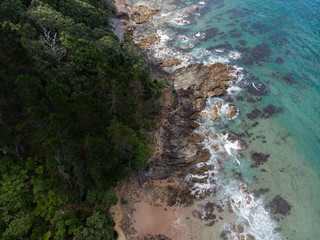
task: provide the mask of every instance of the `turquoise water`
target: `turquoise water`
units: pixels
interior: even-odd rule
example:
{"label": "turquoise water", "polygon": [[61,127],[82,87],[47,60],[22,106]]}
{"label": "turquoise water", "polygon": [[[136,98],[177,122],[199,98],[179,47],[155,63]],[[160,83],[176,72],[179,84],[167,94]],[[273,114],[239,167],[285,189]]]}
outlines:
{"label": "turquoise water", "polygon": [[[278,1],[274,0],[263,1],[245,0],[212,0],[197,6],[204,6],[186,15],[187,25],[177,25],[172,20],[177,16],[185,14],[187,9],[200,3],[196,1],[154,1],[153,6],[160,7],[161,13],[165,13],[165,19],[156,19],[142,31],[150,33],[157,32],[163,35],[162,40],[168,38],[160,48],[156,57],[187,56],[196,61],[213,63],[219,61],[226,62],[243,68],[244,78],[236,84],[242,89],[238,94],[225,97],[224,101],[230,101],[240,109],[240,116],[233,121],[227,121],[217,124],[208,122],[206,128],[215,132],[234,132],[248,143],[248,148],[236,156],[233,161],[225,161],[225,171],[220,188],[226,191],[233,186],[233,172],[241,172],[243,176],[242,182],[247,182],[251,192],[260,188],[269,188],[268,192],[257,197],[255,204],[262,204],[267,211],[267,204],[278,194],[291,205],[290,215],[284,216],[278,214],[272,215],[260,209],[258,214],[253,213],[247,218],[246,213],[238,213],[244,215],[242,220],[235,220],[248,226],[249,232],[254,233],[257,239],[265,240],[278,239],[303,240],[320,240],[320,70],[320,1],[316,0],[305,1],[299,0]],[[251,168],[252,160],[251,155],[253,151],[271,155],[267,161],[256,168]],[[260,83],[267,87],[261,97],[254,91],[252,83]],[[272,116],[262,115],[263,110],[271,104],[277,111]],[[218,239],[220,234],[207,229],[206,239]],[[255,108],[260,110],[259,116],[250,117],[250,113]],[[235,197],[243,197],[235,190],[233,194]],[[261,226],[251,226],[252,222]],[[230,235],[229,239],[239,239]],[[206,37],[200,38],[204,32]],[[260,235],[258,231],[265,232]],[[165,46],[169,46],[169,51]]]}
{"label": "turquoise water", "polygon": [[[192,35],[212,27],[217,28],[215,36],[210,39],[199,41],[191,52],[198,48],[207,49],[222,44],[231,44],[227,46],[220,45],[219,49],[229,48],[220,55],[224,56],[234,50],[241,53],[241,58],[230,63],[243,67],[249,72],[247,76],[248,82],[262,82],[267,86],[268,94],[255,103],[248,103],[245,98],[250,97],[257,99],[257,97],[244,90],[239,94],[244,97],[244,101],[235,100],[234,104],[240,109],[241,115],[237,120],[230,124],[226,130],[233,130],[238,133],[242,133],[246,130],[254,135],[244,138],[251,143],[241,159],[242,163],[239,167],[233,162],[228,167],[242,172],[252,188],[270,188],[269,192],[263,196],[266,203],[279,193],[292,207],[290,215],[285,217],[277,216],[278,224],[281,228],[280,232],[283,238],[300,240],[307,239],[315,240],[320,238],[320,90],[320,1],[303,1],[299,0],[283,1],[277,1],[230,0],[210,2],[203,17],[192,19],[194,24],[180,27],[184,35]],[[245,116],[255,108],[263,109],[270,104],[282,108],[284,113],[278,113],[267,119],[257,118],[251,121]],[[251,160],[250,153],[254,151],[270,154],[268,161],[258,168],[250,168]],[[262,50],[254,55],[252,51],[258,44],[264,44]],[[260,124],[256,127],[250,126],[256,121]],[[265,168],[265,172],[260,171]]]}

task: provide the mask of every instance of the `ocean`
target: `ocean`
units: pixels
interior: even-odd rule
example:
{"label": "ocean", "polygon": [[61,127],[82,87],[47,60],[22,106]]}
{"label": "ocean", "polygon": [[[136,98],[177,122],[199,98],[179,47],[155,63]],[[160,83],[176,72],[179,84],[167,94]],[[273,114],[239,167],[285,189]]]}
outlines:
{"label": "ocean", "polygon": [[[224,166],[205,173],[215,181],[195,185],[192,191],[197,194],[204,189],[216,188],[217,192],[202,202],[217,202],[229,208],[229,215],[213,227],[203,227],[205,239],[249,239],[253,237],[258,240],[286,239],[295,240],[320,240],[320,49],[320,1],[316,0],[260,1],[250,0],[170,1],[133,1],[132,4],[141,4],[160,9],[160,14],[142,28],[138,28],[136,33],[145,35],[156,33],[160,38],[160,43],[151,50],[150,58],[160,59],[178,58],[184,60],[180,66],[186,66],[192,62],[201,62],[208,64],[219,62],[227,63],[237,67],[241,72],[237,82],[225,97],[208,99],[207,106],[203,111],[203,119],[199,120],[200,128],[196,131],[201,134],[217,134],[217,138],[204,140],[205,148],[210,150],[211,155],[210,164],[217,166],[222,160]],[[212,106],[220,101],[223,106],[219,109],[220,121],[211,121]],[[236,118],[231,120],[225,117],[225,112],[229,105],[235,106],[239,111]],[[243,150],[236,141],[230,139],[230,135],[245,141],[248,147]],[[280,204],[285,210],[277,209],[274,204],[275,200],[281,199]],[[167,72],[174,71],[177,67],[167,68]]]}

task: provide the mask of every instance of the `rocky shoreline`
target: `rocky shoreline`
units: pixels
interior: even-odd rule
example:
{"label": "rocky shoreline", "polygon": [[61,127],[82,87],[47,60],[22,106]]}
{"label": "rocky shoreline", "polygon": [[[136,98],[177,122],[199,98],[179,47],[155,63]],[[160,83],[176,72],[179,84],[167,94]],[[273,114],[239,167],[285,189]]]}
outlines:
{"label": "rocky shoreline", "polygon": [[[186,66],[181,66],[182,60],[177,58],[150,60],[151,75],[156,79],[167,79],[171,86],[163,90],[160,100],[162,107],[161,116],[153,131],[146,133],[154,142],[156,147],[154,154],[150,157],[148,167],[144,172],[135,173],[130,183],[121,182],[116,190],[120,200],[117,206],[110,209],[114,214],[119,240],[132,239],[190,239],[187,228],[191,226],[185,220],[192,216],[199,221],[210,220],[209,227],[218,222],[218,218],[213,212],[213,208],[223,211],[221,206],[214,203],[203,206],[210,214],[203,218],[194,205],[195,200],[203,199],[214,193],[208,190],[196,195],[191,191],[194,184],[208,182],[214,183],[213,179],[192,177],[188,179],[189,175],[200,175],[215,168],[223,168],[223,163],[217,163],[221,166],[207,165],[211,155],[208,149],[204,149],[203,140],[207,138],[218,138],[212,134],[207,136],[196,133],[204,113],[207,99],[213,97],[221,97],[227,94],[228,88],[235,83],[240,72],[231,65],[220,63],[208,65],[201,63],[193,63]],[[159,13],[157,9],[151,9],[145,6],[130,6],[123,0],[117,0],[116,5],[118,12],[117,17],[122,21],[124,32],[128,37],[134,38],[135,25],[145,23]],[[154,33],[147,36],[138,36],[135,40],[143,51],[147,51],[160,43],[161,37]],[[289,204],[279,196],[270,205],[274,212],[286,215],[290,210]],[[239,115],[239,110],[235,105],[228,103],[225,118],[232,120]],[[212,112],[210,117],[212,121],[220,121],[222,102],[217,102],[212,108]],[[267,161],[267,157],[261,153],[253,153],[253,166],[255,167]],[[238,234],[239,238],[243,235],[243,225],[234,225],[229,228]],[[245,148],[246,144],[230,135],[228,139],[232,142],[237,142],[241,148]],[[193,230],[201,238],[200,224],[192,224]],[[244,185],[242,189],[246,197],[251,198]],[[231,199],[226,207],[231,214],[232,212]],[[223,231],[221,237],[227,239],[229,232]],[[164,70],[177,66],[181,67],[169,72]],[[255,239],[251,234],[242,239]],[[283,209],[277,209],[277,202],[282,205]],[[216,145],[212,147],[218,151],[220,146]],[[178,222],[174,228],[170,227],[174,222]],[[199,163],[202,167],[194,167]],[[152,222],[149,226],[146,222]],[[223,220],[220,215],[219,220]]]}

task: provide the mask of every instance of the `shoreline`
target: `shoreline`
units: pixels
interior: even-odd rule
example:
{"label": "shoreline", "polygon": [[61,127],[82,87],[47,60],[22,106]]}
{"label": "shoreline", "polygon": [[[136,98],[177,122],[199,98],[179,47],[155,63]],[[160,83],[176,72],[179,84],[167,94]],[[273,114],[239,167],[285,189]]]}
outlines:
{"label": "shoreline", "polygon": [[[218,63],[209,66],[199,63],[175,70],[173,74],[165,73],[173,87],[163,90],[161,120],[156,131],[152,133],[156,143],[156,151],[149,160],[152,169],[146,174],[150,180],[140,187],[139,180],[135,177],[128,183],[122,183],[117,189],[118,198],[126,204],[119,203],[109,211],[115,213],[116,228],[122,239],[138,239],[146,237],[177,240],[194,239],[203,239],[203,226],[207,224],[212,227],[215,222],[222,221],[222,216],[216,221],[213,207],[209,217],[210,223],[203,222],[202,215],[199,211],[199,199],[204,199],[211,194],[211,191],[206,191],[197,196],[191,194],[189,183],[185,183],[189,168],[194,172],[208,171],[208,168],[194,169],[194,164],[203,162],[205,166],[211,155],[201,144],[204,138],[193,131],[199,127],[198,121],[200,112],[204,109],[208,97],[225,95],[231,82],[235,80],[232,74],[236,71],[233,67]],[[174,134],[178,133],[184,140],[184,144],[177,143],[175,151],[180,151],[184,162],[177,168],[172,166],[162,158],[163,155],[174,154],[165,151],[172,147],[165,142],[172,137],[166,138],[162,136],[167,134],[169,124],[173,130],[168,131]],[[124,30],[133,29],[135,22],[131,20],[132,8],[123,0],[116,0],[116,8],[123,13],[128,14],[129,20],[122,20]],[[152,74],[163,71],[163,67],[174,67],[181,64],[174,59],[157,59],[163,66],[154,66],[154,62],[148,58],[149,63],[153,69]],[[169,165],[166,170],[172,173],[164,173],[163,166],[159,165],[159,161]],[[148,50],[157,40],[148,41],[148,45],[142,49]],[[193,78],[196,74],[200,81],[194,85]],[[185,147],[192,149],[187,153],[183,152]],[[154,16],[147,13],[147,21]],[[205,83],[207,77],[211,79],[209,85]],[[200,180],[194,178],[192,185]],[[145,6],[140,14],[148,10]],[[176,125],[177,117],[181,119]],[[211,77],[217,73],[219,77]]]}
{"label": "shoreline", "polygon": [[[207,118],[215,122],[221,119],[234,120],[240,113],[238,108],[219,97],[232,93],[231,86],[241,79],[241,71],[228,63],[191,63],[191,59],[183,59],[163,53],[159,54],[163,49],[162,41],[167,37],[157,33],[145,36],[141,36],[139,31],[138,39],[141,49],[146,51],[150,54],[154,49],[156,54],[147,60],[152,67],[151,75],[157,76],[157,72],[168,71],[165,75],[173,86],[164,90],[160,100],[162,104],[161,119],[157,124],[156,131],[150,133],[156,143],[156,150],[154,154],[149,160],[149,168],[145,175],[148,180],[141,186],[137,178],[133,178],[132,184],[126,184],[127,192],[131,193],[131,197],[125,197],[118,191],[119,197],[129,202],[127,206],[120,206],[118,210],[127,215],[125,225],[123,219],[116,220],[118,228],[122,229],[127,237],[122,239],[139,239],[145,237],[156,239],[206,239],[212,235],[205,237],[203,227],[211,227],[207,234],[214,233],[225,239],[235,236],[240,239],[254,240],[255,238],[244,224],[237,221],[237,214],[239,206],[242,208],[255,207],[258,202],[249,191],[247,184],[238,180],[235,186],[236,196],[232,195],[218,203],[208,200],[209,196],[214,196],[220,187],[216,182],[219,177],[219,171],[223,171],[225,158],[232,155],[234,151],[240,151],[246,148],[247,144],[241,139],[226,133],[212,133],[198,129]],[[123,20],[126,34],[130,28],[130,37],[134,38],[135,22],[131,20],[131,15],[138,15],[138,19],[143,19],[142,24],[148,22],[158,11],[139,6],[130,6],[121,0],[115,3],[121,5],[120,9],[130,16],[130,21]],[[207,98],[218,97],[211,110],[206,109]],[[175,229],[170,226],[179,223]],[[188,233],[187,229],[193,229],[192,233]],[[185,232],[178,227],[184,226]],[[217,153],[222,156],[217,157]],[[130,192],[133,188],[135,192]],[[264,217],[269,218],[268,214]]]}

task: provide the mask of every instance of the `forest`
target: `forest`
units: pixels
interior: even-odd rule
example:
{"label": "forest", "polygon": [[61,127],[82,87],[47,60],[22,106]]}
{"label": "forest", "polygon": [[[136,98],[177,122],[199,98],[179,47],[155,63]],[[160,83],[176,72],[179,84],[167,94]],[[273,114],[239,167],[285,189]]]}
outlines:
{"label": "forest", "polygon": [[104,0],[2,0],[0,4],[0,135],[0,239],[28,239],[35,240],[56,239],[93,240],[117,238],[117,233],[113,229],[114,223],[108,209],[118,201],[114,188],[120,180],[129,180],[133,171],[138,171],[146,167],[148,158],[153,150],[153,144],[144,136],[143,131],[151,128],[160,111],[157,99],[163,86],[151,79],[144,55],[138,51],[131,39],[125,38],[121,43],[113,32],[110,18],[116,11],[112,3]]}

